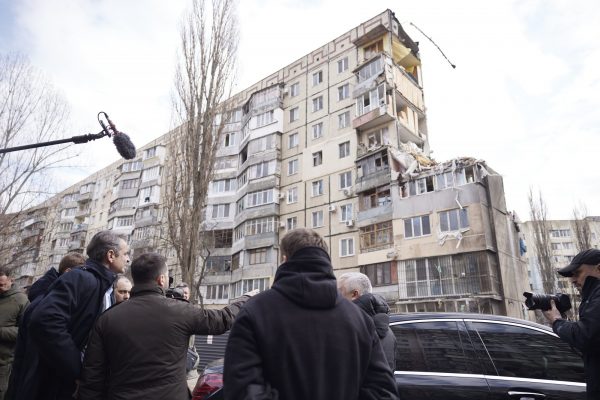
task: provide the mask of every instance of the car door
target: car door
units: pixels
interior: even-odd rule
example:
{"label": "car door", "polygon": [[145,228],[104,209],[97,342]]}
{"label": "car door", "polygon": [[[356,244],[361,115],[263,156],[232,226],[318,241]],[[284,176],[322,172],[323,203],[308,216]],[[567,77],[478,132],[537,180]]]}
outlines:
{"label": "car door", "polygon": [[572,400],[585,399],[585,389],[583,365],[582,359],[572,348],[549,331],[523,324],[501,321],[466,320],[467,327],[477,353],[482,357],[489,357],[493,365],[493,371],[486,371],[486,377],[491,393],[491,399],[545,399]]}
{"label": "car door", "polygon": [[404,321],[390,324],[397,340],[395,377],[400,397],[404,400],[416,399],[425,400],[447,400],[486,399],[490,392],[484,375],[479,372],[480,368],[473,348],[462,320],[434,319],[436,320]]}

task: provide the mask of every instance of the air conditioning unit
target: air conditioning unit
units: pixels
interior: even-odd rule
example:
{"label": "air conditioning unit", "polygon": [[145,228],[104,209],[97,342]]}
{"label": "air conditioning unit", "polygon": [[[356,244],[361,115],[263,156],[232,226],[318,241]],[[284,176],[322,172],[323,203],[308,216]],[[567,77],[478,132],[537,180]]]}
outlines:
{"label": "air conditioning unit", "polygon": [[354,220],[351,219],[346,221],[346,226],[349,227],[353,227],[354,225]]}
{"label": "air conditioning unit", "polygon": [[285,199],[286,195],[284,192],[280,192],[278,197],[280,198],[278,199]]}
{"label": "air conditioning unit", "polygon": [[285,96],[289,95],[289,88],[284,88],[282,92],[282,95]]}
{"label": "air conditioning unit", "polygon": [[286,222],[280,222],[279,227],[280,228],[285,228],[286,226]]}
{"label": "air conditioning unit", "polygon": [[336,205],[332,204],[331,203],[328,207],[328,211],[331,212],[335,212],[336,210]]}
{"label": "air conditioning unit", "polygon": [[347,197],[348,197],[352,196],[353,192],[352,194],[352,190],[351,188],[347,188],[343,190],[343,194]]}

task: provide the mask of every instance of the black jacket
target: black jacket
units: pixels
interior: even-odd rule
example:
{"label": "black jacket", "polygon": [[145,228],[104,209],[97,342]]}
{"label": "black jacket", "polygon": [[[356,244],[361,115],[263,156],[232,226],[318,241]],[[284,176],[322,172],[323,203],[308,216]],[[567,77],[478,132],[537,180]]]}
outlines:
{"label": "black jacket", "polygon": [[395,367],[396,339],[394,334],[389,326],[389,307],[385,300],[380,296],[375,294],[368,293],[352,301],[356,304],[372,318],[376,328],[377,333],[379,337],[387,360],[391,370],[394,371]]}
{"label": "black jacket", "polygon": [[582,298],[579,310],[579,322],[572,322],[560,319],[555,321],[552,328],[559,337],[581,352],[583,356],[587,388],[587,398],[591,400],[596,400],[600,399],[600,280],[593,277],[587,277],[581,292]]}
{"label": "black jacket", "polygon": [[49,289],[45,296],[38,296],[26,313],[25,336],[23,367],[18,376],[12,377],[10,391],[12,398],[20,400],[53,399],[71,399],[75,389],[75,380],[80,378],[82,364],[81,359],[91,328],[102,310],[104,294],[113,282],[115,275],[103,265],[93,260],[88,259],[85,265],[59,277]]}
{"label": "black jacket", "polygon": [[372,319],[349,301],[338,295],[335,279],[329,257],[324,250],[314,247],[308,247],[298,251],[278,269],[271,289],[259,294],[250,300],[238,316],[230,333],[225,355],[224,380],[224,394],[226,399],[270,399],[275,397],[260,392],[276,391],[281,400],[397,399],[395,382],[384,355]]}
{"label": "black jacket", "polygon": [[116,400],[120,399],[135,400],[182,400],[190,398],[186,380],[186,357],[190,334],[222,334],[230,328],[237,313],[248,297],[244,296],[238,301],[220,310],[203,310],[187,302],[164,297],[164,290],[155,284],[135,285],[131,292],[132,297],[128,301],[115,305],[101,316],[94,328],[85,355],[83,375],[79,393],[81,400]]}
{"label": "black jacket", "polygon": [[33,302],[38,296],[45,295],[49,288],[59,277],[59,273],[55,268],[51,267],[46,273],[32,284],[28,291],[27,295],[30,302]]}

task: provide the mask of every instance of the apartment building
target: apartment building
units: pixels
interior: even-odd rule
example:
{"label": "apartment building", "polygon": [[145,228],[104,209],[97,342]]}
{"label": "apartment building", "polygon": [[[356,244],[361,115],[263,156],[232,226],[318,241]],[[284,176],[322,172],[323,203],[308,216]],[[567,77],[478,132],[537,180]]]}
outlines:
{"label": "apartment building", "polygon": [[[524,258],[520,257],[517,227],[505,204],[502,178],[481,160],[461,158],[439,163],[431,158],[418,45],[407,35],[391,10],[386,10],[239,93],[232,99],[236,107],[224,130],[215,164],[214,178],[209,191],[204,228],[214,233],[201,293],[207,307],[219,307],[248,290],[270,288],[280,259],[279,243],[285,232],[300,226],[314,229],[327,239],[336,274],[360,270],[369,276],[376,292],[384,296],[394,311],[471,311],[525,317],[520,296],[526,287],[527,273]],[[52,214],[57,222],[47,225],[40,246],[44,251],[37,264],[53,265],[69,250],[83,251],[84,244],[96,231],[106,228],[128,235],[134,254],[156,249],[169,257],[170,272],[178,281],[179,271],[165,240],[166,230],[161,198],[168,133],[138,151],[139,159],[116,162],[60,194]]]}

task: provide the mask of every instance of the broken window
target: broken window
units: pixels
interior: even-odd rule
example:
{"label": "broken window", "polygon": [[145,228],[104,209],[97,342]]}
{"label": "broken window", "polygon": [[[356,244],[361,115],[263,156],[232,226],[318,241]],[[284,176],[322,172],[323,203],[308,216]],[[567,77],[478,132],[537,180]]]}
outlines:
{"label": "broken window", "polygon": [[386,205],[391,203],[391,194],[389,185],[385,185],[371,190],[366,191],[361,194],[360,211],[364,211],[370,209]]}
{"label": "broken window", "polygon": [[364,55],[365,59],[368,59],[374,56],[374,55],[383,51],[383,39],[381,39],[369,45],[364,48]]}
{"label": "broken window", "polygon": [[232,239],[233,233],[231,229],[225,230],[217,230],[213,231],[214,239],[214,248],[231,248],[232,244]]}
{"label": "broken window", "polygon": [[428,176],[426,177],[417,179],[409,182],[409,195],[414,196],[434,191],[434,176]]}
{"label": "broken window", "polygon": [[452,231],[456,231],[460,229],[468,228],[469,226],[467,210],[466,207],[462,209],[456,209],[445,211],[439,213],[440,223],[440,230],[443,232]]}
{"label": "broken window", "polygon": [[475,181],[475,177],[474,170],[473,166],[463,168],[459,169],[456,170],[456,182],[457,186],[464,185],[468,183],[472,183]]}
{"label": "broken window", "polygon": [[396,262],[385,262],[383,263],[371,264],[359,267],[361,272],[368,276],[373,286],[380,286],[384,285],[397,284],[398,280],[397,267]]}
{"label": "broken window", "polygon": [[385,222],[379,223],[360,228],[360,248],[361,252],[368,252],[390,247],[393,243],[393,238],[392,221],[387,221]]}
{"label": "broken window", "polygon": [[374,154],[361,160],[357,165],[359,176],[365,177],[370,174],[389,169],[387,151],[383,151],[376,154]]}
{"label": "broken window", "polygon": [[454,183],[454,180],[453,175],[451,171],[448,171],[441,174],[436,175],[436,188],[437,190],[441,190],[452,187]]}

